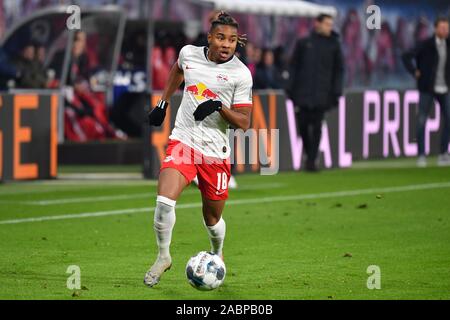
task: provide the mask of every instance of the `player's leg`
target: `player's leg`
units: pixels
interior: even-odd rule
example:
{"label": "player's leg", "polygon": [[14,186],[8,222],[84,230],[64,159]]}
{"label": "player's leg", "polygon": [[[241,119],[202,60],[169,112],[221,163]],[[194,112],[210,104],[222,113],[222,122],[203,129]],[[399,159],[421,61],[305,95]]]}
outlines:
{"label": "player's leg", "polygon": [[176,219],[175,211],[176,201],[184,188],[187,184],[187,180],[178,170],[171,168],[167,168],[161,171],[158,184],[158,194],[156,202],[156,206],[154,216],[154,231],[156,236],[156,240],[158,248],[158,255],[154,263],[144,277],[144,282],[147,286],[152,287],[158,283],[163,273],[171,267],[172,261],[170,253],[170,247],[172,236],[172,231],[174,227]]}
{"label": "player's leg", "polygon": [[179,161],[179,154],[176,150],[177,145],[182,145],[178,142],[171,141],[166,152],[167,157],[162,166],[159,178],[158,187],[158,192],[154,216],[154,230],[158,247],[158,256],[155,262],[145,276],[144,281],[146,285],[151,287],[158,283],[162,274],[170,268],[172,261],[170,253],[170,247],[172,236],[172,232],[176,219],[175,210],[176,202],[182,191],[196,175],[196,169],[194,164]]}
{"label": "player's leg", "polygon": [[228,185],[231,174],[231,167],[228,160],[222,160],[215,163],[198,165],[197,167],[199,183],[199,188],[202,194],[203,208],[203,216],[204,224],[210,240],[212,252],[219,255],[223,258],[223,247],[226,231],[226,224],[222,217],[222,213],[225,205],[225,202],[228,197]]}
{"label": "player's leg", "polygon": [[211,251],[216,254],[223,258],[223,245],[225,237],[226,231],[226,224],[222,217],[222,213],[225,205],[225,200],[213,200],[209,199],[204,195],[202,195],[203,205],[203,214],[204,224],[208,234],[210,241],[211,247]]}
{"label": "player's leg", "polygon": [[156,201],[156,206],[154,216],[154,228],[159,252],[158,255],[158,259],[165,260],[170,260],[170,246],[172,235],[172,231],[176,221],[175,208],[177,199],[187,184],[186,178],[177,170],[172,168],[167,168],[161,171],[158,184],[158,195]]}

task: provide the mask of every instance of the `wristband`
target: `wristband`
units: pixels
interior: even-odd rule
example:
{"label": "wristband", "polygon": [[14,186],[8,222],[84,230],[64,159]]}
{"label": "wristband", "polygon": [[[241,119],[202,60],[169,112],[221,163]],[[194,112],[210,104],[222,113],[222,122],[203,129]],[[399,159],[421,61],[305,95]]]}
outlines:
{"label": "wristband", "polygon": [[169,103],[163,100],[159,100],[156,106],[156,108],[160,108],[160,109],[164,110],[168,107]]}

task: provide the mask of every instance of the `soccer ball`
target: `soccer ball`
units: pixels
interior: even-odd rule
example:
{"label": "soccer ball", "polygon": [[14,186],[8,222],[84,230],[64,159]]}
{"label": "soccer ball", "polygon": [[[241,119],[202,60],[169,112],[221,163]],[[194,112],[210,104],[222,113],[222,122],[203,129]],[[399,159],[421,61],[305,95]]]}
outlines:
{"label": "soccer ball", "polygon": [[226,268],[222,259],[217,255],[211,252],[201,251],[196,255],[191,257],[186,266],[186,275],[189,283],[196,289],[204,291],[212,290],[218,288],[224,281],[226,273]]}

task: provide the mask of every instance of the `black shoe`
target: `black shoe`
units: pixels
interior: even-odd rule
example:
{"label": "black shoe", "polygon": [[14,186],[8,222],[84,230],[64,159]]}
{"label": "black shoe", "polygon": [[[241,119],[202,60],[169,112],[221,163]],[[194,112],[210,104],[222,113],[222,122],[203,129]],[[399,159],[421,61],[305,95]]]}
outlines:
{"label": "black shoe", "polygon": [[311,172],[318,172],[319,170],[314,162],[310,163],[312,162],[307,162],[305,169],[306,171]]}

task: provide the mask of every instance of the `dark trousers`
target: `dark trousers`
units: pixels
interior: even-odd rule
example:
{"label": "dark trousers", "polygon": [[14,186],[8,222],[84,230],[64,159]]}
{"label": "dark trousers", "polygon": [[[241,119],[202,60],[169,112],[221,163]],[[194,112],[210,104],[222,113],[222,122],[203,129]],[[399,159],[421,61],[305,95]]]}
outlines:
{"label": "dark trousers", "polygon": [[316,109],[300,108],[297,114],[297,121],[300,135],[303,141],[303,146],[305,153],[307,157],[307,166],[314,166],[318,153],[320,143],[321,139],[322,127],[322,122],[324,118],[325,112],[321,109]]}
{"label": "dark trousers", "polygon": [[443,123],[443,128],[441,136],[440,150],[440,154],[447,153],[448,149],[449,137],[450,113],[449,94],[440,94],[434,93],[420,92],[419,104],[419,108],[417,122],[417,130],[418,152],[420,156],[425,155],[424,138],[425,140],[425,128],[427,119],[431,108],[434,104],[434,99],[436,99],[440,106],[441,116]]}

